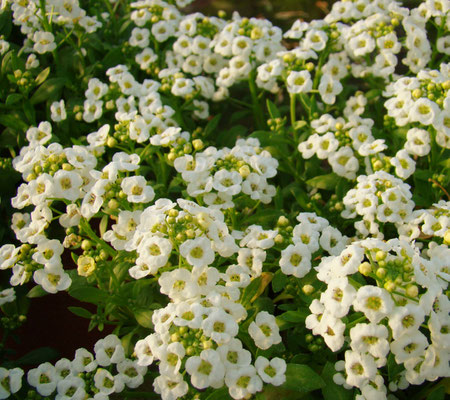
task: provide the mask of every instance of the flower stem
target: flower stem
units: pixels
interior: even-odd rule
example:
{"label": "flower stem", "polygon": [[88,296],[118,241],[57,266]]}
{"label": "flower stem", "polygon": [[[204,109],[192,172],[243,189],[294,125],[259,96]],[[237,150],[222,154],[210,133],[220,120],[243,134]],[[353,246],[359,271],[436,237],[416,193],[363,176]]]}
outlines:
{"label": "flower stem", "polygon": [[249,87],[251,95],[252,101],[252,106],[254,118],[257,129],[261,130],[265,130],[266,126],[264,119],[264,114],[259,102],[258,98],[257,89],[255,82],[255,70],[252,70],[249,75]]}

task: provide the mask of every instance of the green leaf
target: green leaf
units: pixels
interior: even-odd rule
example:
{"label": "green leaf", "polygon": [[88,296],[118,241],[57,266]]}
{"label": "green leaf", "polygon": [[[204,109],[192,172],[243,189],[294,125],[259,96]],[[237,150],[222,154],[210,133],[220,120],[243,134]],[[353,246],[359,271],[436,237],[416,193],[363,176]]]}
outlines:
{"label": "green leaf", "polygon": [[272,288],[275,293],[280,291],[286,286],[288,279],[286,275],[280,270],[278,270],[274,275],[273,279],[272,280]]}
{"label": "green leaf", "polygon": [[12,105],[18,102],[23,99],[23,95],[19,93],[13,93],[9,95],[8,96],[6,99],[5,104],[8,106]]}
{"label": "green leaf", "polygon": [[41,85],[35,92],[32,96],[30,100],[32,104],[36,104],[47,100],[50,98],[56,98],[59,92],[65,84],[66,80],[65,78],[50,78]]}
{"label": "green leaf", "polygon": [[88,286],[86,287],[81,287],[69,290],[69,295],[74,298],[81,301],[90,303],[97,304],[104,302],[108,299],[109,295],[96,287]]}
{"label": "green leaf", "polygon": [[278,318],[287,322],[300,323],[304,322],[306,318],[310,313],[306,310],[299,310],[295,311],[287,311],[276,318]]}
{"label": "green leaf", "polygon": [[9,10],[4,10],[0,15],[0,34],[4,36],[6,40],[9,36],[11,32],[13,19]]}
{"label": "green leaf", "polygon": [[269,99],[267,99],[266,103],[269,114],[272,119],[279,118],[281,117],[281,115],[276,105]]}
{"label": "green leaf", "polygon": [[293,126],[294,130],[299,130],[308,124],[306,123],[308,122],[301,120],[297,121],[296,121]]}
{"label": "green leaf", "polygon": [[77,307],[72,306],[68,307],[68,309],[69,311],[78,316],[84,318],[89,319],[91,318],[93,314],[89,311],[81,307]]}
{"label": "green leaf", "polygon": [[249,305],[251,301],[252,298],[258,293],[262,280],[262,276],[258,276],[260,277],[255,278],[244,290],[242,294],[241,299],[240,301],[243,306]]}
{"label": "green leaf", "polygon": [[219,114],[215,116],[210,120],[208,122],[204,129],[203,135],[206,137],[207,137],[214,132],[215,132],[220,121],[222,114]]}
{"label": "green leaf", "polygon": [[321,388],[322,393],[324,400],[349,400],[353,399],[353,390],[347,390],[342,386],[336,384],[333,380],[333,376],[336,372],[334,366],[331,362],[327,362],[324,367],[321,376],[325,383],[325,386]]}
{"label": "green leaf", "polygon": [[146,328],[153,328],[152,318],[153,312],[154,311],[146,309],[142,309],[134,312],[134,315],[136,320],[139,324],[140,325]]}
{"label": "green leaf", "polygon": [[219,389],[213,391],[205,400],[230,400],[232,399],[229,394],[228,389],[226,386]]}
{"label": "green leaf", "polygon": [[49,347],[42,347],[31,351],[13,363],[17,366],[28,365],[35,365],[50,361],[57,359],[59,355],[58,351],[53,348]]}
{"label": "green leaf", "polygon": [[108,225],[109,216],[106,213],[101,219],[99,226],[100,236],[100,237],[104,237],[103,236],[107,229]]}
{"label": "green leaf", "polygon": [[287,364],[286,377],[286,381],[281,387],[285,389],[292,390],[298,392],[304,392],[304,393],[319,389],[325,387],[325,383],[323,380],[313,369],[306,365],[302,364]]}
{"label": "green leaf", "polygon": [[0,124],[1,124],[12,129],[17,132],[18,130],[21,131],[25,131],[28,129],[28,125],[21,119],[14,115],[6,114],[1,114],[0,117]]}
{"label": "green leaf", "polygon": [[441,385],[439,386],[435,386],[435,387],[432,391],[427,397],[426,399],[429,400],[443,400],[445,399],[446,389],[445,391],[445,386]]}
{"label": "green leaf", "polygon": [[370,89],[365,95],[365,97],[369,100],[374,99],[382,94],[382,90],[378,89]]}
{"label": "green leaf", "polygon": [[36,84],[37,85],[41,85],[47,78],[50,73],[50,67],[47,67],[39,73],[35,80]]}
{"label": "green leaf", "polygon": [[28,100],[23,103],[23,109],[28,121],[31,125],[36,125],[36,121],[35,110],[31,103]]}
{"label": "green leaf", "polygon": [[40,285],[34,287],[27,293],[27,297],[30,298],[36,298],[45,296],[49,294],[48,292],[44,290]]}
{"label": "green leaf", "polygon": [[262,209],[250,216],[245,218],[241,223],[244,225],[258,224],[263,225],[270,225],[275,222],[284,213],[280,210],[270,209]]}
{"label": "green leaf", "polygon": [[315,188],[327,190],[334,190],[338,181],[339,177],[334,173],[324,175],[320,175],[306,181],[307,184]]}
{"label": "green leaf", "polygon": [[421,180],[428,181],[428,179],[432,177],[433,173],[433,171],[429,170],[416,169],[414,173],[414,177],[419,179]]}

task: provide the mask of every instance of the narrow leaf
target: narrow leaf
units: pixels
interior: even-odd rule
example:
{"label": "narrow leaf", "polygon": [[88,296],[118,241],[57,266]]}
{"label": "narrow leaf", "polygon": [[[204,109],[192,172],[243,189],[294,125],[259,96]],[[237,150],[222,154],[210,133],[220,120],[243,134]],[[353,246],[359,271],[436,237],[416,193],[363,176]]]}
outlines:
{"label": "narrow leaf", "polygon": [[72,306],[68,307],[68,309],[69,311],[78,316],[84,318],[89,319],[91,318],[93,314],[89,311],[81,307],[77,307]]}

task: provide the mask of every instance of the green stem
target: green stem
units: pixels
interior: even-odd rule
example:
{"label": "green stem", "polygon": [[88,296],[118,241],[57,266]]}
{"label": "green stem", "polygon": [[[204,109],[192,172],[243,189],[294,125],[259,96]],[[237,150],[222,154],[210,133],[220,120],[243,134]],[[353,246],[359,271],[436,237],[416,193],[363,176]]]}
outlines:
{"label": "green stem", "polygon": [[251,95],[252,101],[252,108],[255,122],[258,130],[265,130],[266,126],[264,119],[264,113],[260,105],[258,98],[257,89],[255,81],[255,74],[256,74],[255,70],[252,70],[249,75],[249,87]]}
{"label": "green stem", "polygon": [[301,102],[308,115],[308,119],[310,122],[311,118],[311,108],[309,104],[308,104],[304,94],[302,93],[300,93],[299,96]]}
{"label": "green stem", "polygon": [[296,120],[296,95],[295,93],[291,93],[290,96],[290,112],[291,126],[294,127]]}
{"label": "green stem", "polygon": [[346,325],[347,330],[348,329],[351,328],[357,324],[361,322],[363,322],[367,320],[365,316],[365,315],[357,319]]}
{"label": "green stem", "polygon": [[88,221],[83,218],[80,221],[80,225],[87,235],[100,247],[104,250],[112,257],[116,256],[116,251],[103,240],[99,238],[90,226]]}

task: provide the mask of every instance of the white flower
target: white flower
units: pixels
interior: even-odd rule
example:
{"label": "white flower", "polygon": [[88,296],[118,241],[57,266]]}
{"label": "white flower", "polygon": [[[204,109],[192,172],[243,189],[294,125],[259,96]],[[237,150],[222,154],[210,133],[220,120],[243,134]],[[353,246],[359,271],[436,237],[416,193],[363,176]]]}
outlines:
{"label": "white flower", "polygon": [[361,387],[369,381],[374,379],[377,371],[377,367],[374,360],[372,356],[367,354],[361,354],[355,351],[347,350],[345,353],[345,369],[347,376],[346,383],[351,386]]}
{"label": "white flower", "polygon": [[102,116],[103,110],[103,101],[99,100],[90,99],[86,99],[83,106],[84,110],[83,117],[84,121],[90,123],[98,119]]}
{"label": "white flower", "polygon": [[154,356],[152,352],[151,347],[150,336],[147,336],[147,337],[136,342],[134,349],[134,354],[135,352],[137,359],[138,357],[137,363],[141,366],[147,366],[152,364],[154,359]]}
{"label": "white flower", "polygon": [[93,355],[93,354],[84,348],[80,348],[76,350],[74,359],[72,362],[72,366],[73,370],[77,373],[84,372],[92,372],[97,368],[98,364]]}
{"label": "white flower", "polygon": [[415,128],[410,128],[407,133],[407,141],[404,146],[407,151],[411,154],[419,156],[424,156],[429,153],[431,148],[430,143],[430,136],[429,132],[423,129]]}
{"label": "white flower", "polygon": [[395,340],[391,344],[391,350],[395,357],[395,361],[398,363],[403,363],[408,360],[423,355],[424,351],[429,345],[427,338],[423,334],[417,330],[413,333],[408,333],[404,334]]}
{"label": "white flower", "polygon": [[214,261],[215,257],[214,251],[211,246],[211,241],[204,236],[193,239],[189,239],[181,244],[179,249],[182,256],[186,259],[189,264],[193,266],[200,267],[206,266],[210,264]]}
{"label": "white flower", "polygon": [[366,285],[359,288],[353,304],[355,311],[362,311],[369,320],[374,323],[377,323],[390,314],[394,307],[394,303],[389,293],[385,289],[370,285]]}
{"label": "white flower", "polygon": [[213,181],[213,185],[214,189],[221,193],[229,194],[230,195],[234,195],[239,194],[241,190],[242,176],[236,171],[230,171],[222,169],[214,174]]}
{"label": "white flower", "polygon": [[375,48],[376,44],[374,39],[366,32],[362,32],[362,33],[358,35],[353,37],[348,41],[348,45],[351,51],[355,57],[359,57],[372,52]]}
{"label": "white flower", "polygon": [[161,395],[162,400],[175,400],[187,394],[189,387],[187,383],[183,380],[183,376],[179,373],[175,375],[167,376],[161,375],[155,378],[153,385],[156,393]]}
{"label": "white flower", "polygon": [[112,363],[116,364],[124,360],[125,356],[123,347],[120,340],[116,335],[111,334],[102,339],[96,342],[94,349],[96,356],[96,360],[99,366],[108,366]]}
{"label": "white flower", "polygon": [[36,127],[31,127],[27,130],[26,135],[27,140],[32,144],[40,144],[42,145],[46,143],[51,139],[52,133],[52,128],[51,124],[47,121],[43,121]]}
{"label": "white flower", "polygon": [[147,185],[147,180],[142,176],[135,176],[131,177],[123,178],[121,185],[122,190],[127,196],[127,200],[132,203],[147,203],[153,200],[155,194],[153,188],[149,185]]}
{"label": "white flower", "polygon": [[36,368],[29,370],[27,377],[28,383],[32,386],[34,386],[40,395],[45,396],[49,396],[55,391],[57,384],[57,378],[56,371],[54,366],[47,362],[42,364],[41,364]]}
{"label": "white flower", "polygon": [[94,376],[94,383],[96,388],[103,394],[108,395],[113,393],[117,393],[122,391],[124,387],[124,383],[119,375],[114,376],[107,370],[102,368],[98,368]]}
{"label": "white flower", "polygon": [[53,102],[50,107],[52,121],[57,122],[59,122],[66,119],[67,117],[64,100],[60,100],[59,102],[57,101]]}
{"label": "white flower", "polygon": [[33,36],[33,38],[34,44],[33,49],[40,54],[43,54],[47,52],[50,52],[56,49],[56,45],[54,36],[51,32],[41,31],[36,31]]}
{"label": "white flower", "polygon": [[284,383],[286,379],[286,375],[285,374],[287,365],[283,359],[276,357],[271,359],[270,361],[266,358],[260,355],[255,362],[255,366],[259,375],[265,383],[271,384],[275,386],[278,386]]}
{"label": "white flower", "polygon": [[39,65],[40,63],[38,58],[37,60],[36,54],[32,53],[28,56],[28,57],[25,64],[25,68],[28,70],[29,69],[37,68]]}
{"label": "white flower", "polygon": [[185,369],[191,376],[191,382],[194,387],[198,389],[204,389],[210,386],[217,388],[222,386],[225,373],[225,368],[217,351],[210,349],[201,351],[200,356],[190,357],[186,362]]}
{"label": "white flower", "polygon": [[411,121],[415,121],[419,122],[424,125],[429,125],[433,124],[437,117],[440,112],[439,106],[434,102],[426,98],[420,98],[415,101],[409,112],[409,117]]}
{"label": "white flower", "polygon": [[409,157],[407,150],[403,149],[397,152],[395,157],[390,159],[391,165],[395,166],[395,172],[401,179],[406,179],[414,173],[415,169],[415,161]]}
{"label": "white flower", "polygon": [[138,53],[135,58],[135,60],[139,65],[142,70],[145,70],[149,68],[151,64],[157,61],[158,57],[150,47],[145,47],[142,52]]}
{"label": "white flower", "polygon": [[2,367],[0,367],[0,399],[6,399],[10,397],[10,395],[18,392],[22,386],[22,378],[24,374],[23,370],[19,368],[14,368],[9,370]]}
{"label": "white flower", "polygon": [[61,265],[61,257],[60,257],[64,250],[64,248],[58,240],[54,239],[44,239],[39,242],[36,248],[37,251],[32,255],[33,260],[48,267],[53,266],[57,267]]}
{"label": "white flower", "polygon": [[41,285],[44,290],[50,293],[54,293],[65,290],[71,285],[71,279],[67,273],[60,267],[48,267],[34,271],[33,278],[37,284]]}
{"label": "white flower", "polygon": [[[0,306],[1,306],[7,303],[14,301],[16,297],[15,294],[14,288],[9,288],[1,291],[0,292]],[[1,383],[1,379],[0,381]]]}
{"label": "white flower", "polygon": [[223,309],[214,307],[208,316],[204,319],[202,323],[202,327],[204,334],[214,340],[218,345],[223,344],[228,342],[237,335],[239,329],[238,324],[234,321],[233,317],[224,311]]}
{"label": "white flower", "polygon": [[184,346],[179,342],[173,342],[166,346],[162,347],[158,353],[158,358],[160,359],[159,370],[160,374],[165,375],[175,375],[179,372],[181,365],[183,359],[186,353]]}
{"label": "white flower", "polygon": [[167,271],[162,274],[158,281],[161,287],[161,293],[166,294],[173,300],[176,302],[186,299],[194,298],[198,293],[199,289],[197,283],[192,280],[191,274],[188,270],[184,268],[180,268],[173,271]]}
{"label": "white flower", "polygon": [[276,323],[275,317],[267,312],[263,311],[257,314],[255,319],[249,326],[248,331],[253,340],[254,340],[257,347],[263,350],[269,349],[272,345],[277,344],[281,342],[281,337],[279,334],[279,329]]}
{"label": "white flower", "polygon": [[222,276],[226,283],[226,286],[240,287],[245,288],[250,282],[250,271],[248,267],[244,267],[237,265],[232,265],[227,268],[226,272]]}
{"label": "white flower", "polygon": [[329,74],[324,74],[321,78],[318,89],[324,103],[329,104],[334,104],[336,100],[336,95],[342,92],[343,87],[339,80],[335,78]]}
{"label": "white flower", "polygon": [[175,33],[175,28],[173,24],[172,23],[168,23],[168,21],[158,21],[157,23],[152,25],[152,34],[158,42],[163,42],[165,41],[171,36]]}
{"label": "white flower", "polygon": [[348,281],[346,277],[332,279],[328,284],[326,291],[321,294],[320,300],[324,305],[325,307],[334,317],[339,318],[346,316],[353,301],[356,295],[356,291]]}
{"label": "white flower", "polygon": [[244,366],[232,369],[227,371],[225,378],[225,382],[228,387],[229,392],[233,399],[242,399],[246,398],[251,395],[262,390],[262,380],[257,374],[255,367],[251,365],[247,366]]}
{"label": "white flower", "polygon": [[192,329],[198,329],[201,327],[204,317],[207,313],[207,309],[200,304],[196,303],[181,302],[181,303],[176,304],[176,314],[173,320],[174,324],[178,326],[187,326]]}
{"label": "white flower", "polygon": [[312,88],[312,81],[311,76],[309,72],[305,70],[301,71],[291,71],[287,79],[287,88],[288,92],[292,94],[301,93],[308,93]]}
{"label": "white flower", "polygon": [[117,370],[120,376],[120,379],[124,382],[127,387],[132,388],[137,388],[142,384],[144,380],[144,376],[147,371],[147,367],[139,365],[137,361],[133,361],[129,359],[125,359],[117,364]]}
{"label": "white flower", "polygon": [[55,400],[70,400],[68,399],[77,400],[81,400],[85,399],[86,395],[85,388],[85,381],[79,377],[69,375],[57,382],[57,395],[55,396]]}
{"label": "white flower", "polygon": [[298,243],[294,245],[290,245],[285,249],[281,253],[281,257],[279,261],[279,264],[282,272],[287,275],[293,275],[298,278],[302,278],[310,271],[311,267],[311,253],[309,249],[304,243]]}
{"label": "white flower", "polygon": [[227,370],[230,370],[237,367],[250,365],[251,361],[251,354],[248,350],[244,349],[241,341],[237,338],[233,338],[228,342],[218,347],[217,350]]}
{"label": "white flower", "polygon": [[83,183],[83,180],[79,173],[75,171],[58,170],[53,177],[53,182],[52,193],[54,197],[67,199],[68,200],[74,201],[80,198],[82,194],[80,189]]}
{"label": "white flower", "polygon": [[359,323],[350,329],[351,347],[354,351],[361,353],[370,353],[375,359],[382,359],[385,363],[385,359],[389,351],[388,334],[387,328],[383,325],[378,325],[373,323],[365,324]]}
{"label": "white flower", "polygon": [[131,36],[129,40],[130,45],[134,47],[146,48],[149,44],[149,37],[150,33],[149,29],[134,27],[131,33]]}

